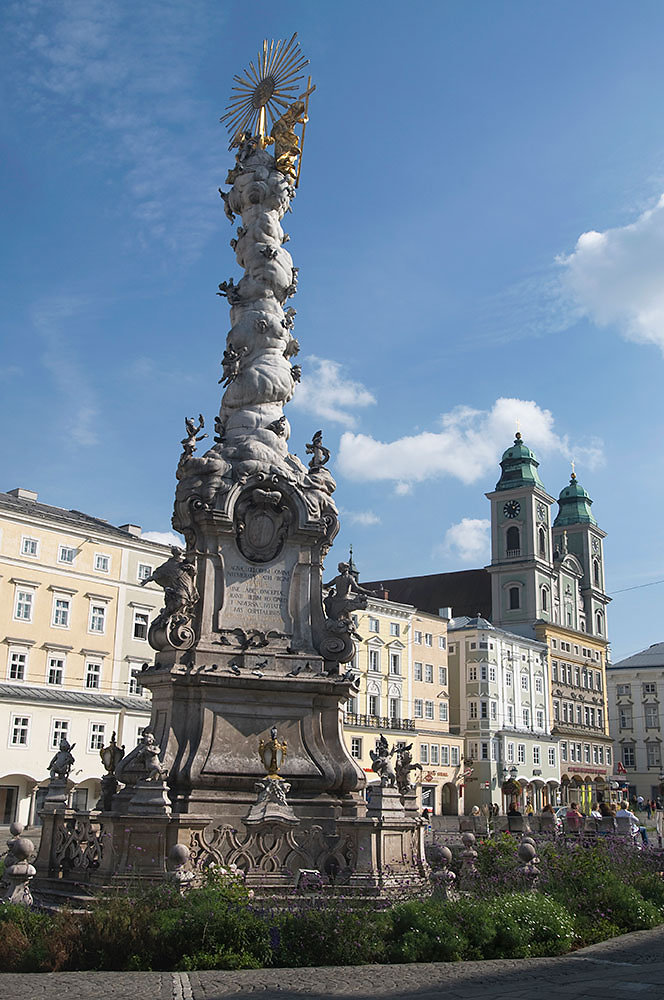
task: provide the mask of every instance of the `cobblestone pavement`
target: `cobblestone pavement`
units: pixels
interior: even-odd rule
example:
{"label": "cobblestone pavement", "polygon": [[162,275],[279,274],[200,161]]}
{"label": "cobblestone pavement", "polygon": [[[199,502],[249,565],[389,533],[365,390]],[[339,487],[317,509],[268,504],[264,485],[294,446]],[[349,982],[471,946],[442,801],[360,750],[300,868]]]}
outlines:
{"label": "cobblestone pavement", "polygon": [[56,997],[66,1000],[110,1000],[220,1000],[229,996],[239,1000],[259,995],[261,1000],[289,1000],[302,997],[331,998],[348,997],[365,1000],[382,997],[398,1000],[433,1000],[443,996],[447,1000],[486,1000],[487,993],[495,1000],[539,1000],[544,992],[571,1000],[597,1000],[601,997],[619,1000],[642,997],[646,1000],[661,1000],[664,996],[664,928],[634,933],[559,958],[406,965],[281,969],[229,972],[215,971],[192,973],[108,973],[0,974],[0,997],[15,1000],[44,1000]]}

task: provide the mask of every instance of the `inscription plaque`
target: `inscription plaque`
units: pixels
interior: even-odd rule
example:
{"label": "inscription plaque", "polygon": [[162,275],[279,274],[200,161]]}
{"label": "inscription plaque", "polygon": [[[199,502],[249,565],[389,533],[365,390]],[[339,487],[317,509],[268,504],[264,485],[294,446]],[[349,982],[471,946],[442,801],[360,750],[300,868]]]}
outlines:
{"label": "inscription plaque", "polygon": [[225,629],[239,627],[244,629],[257,628],[263,631],[274,630],[288,634],[292,633],[292,621],[289,611],[289,597],[292,573],[298,555],[293,551],[284,553],[282,557],[270,564],[255,565],[249,562],[236,550],[228,554],[224,565],[225,599],[219,615],[219,626]]}

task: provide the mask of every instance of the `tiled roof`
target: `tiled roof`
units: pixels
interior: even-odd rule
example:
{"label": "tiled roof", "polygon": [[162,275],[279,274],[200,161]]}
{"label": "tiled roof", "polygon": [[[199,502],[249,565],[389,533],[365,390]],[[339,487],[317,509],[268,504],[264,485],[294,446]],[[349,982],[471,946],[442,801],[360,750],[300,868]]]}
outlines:
{"label": "tiled roof", "polygon": [[106,521],[76,510],[70,510],[45,504],[40,502],[18,498],[0,491],[0,508],[20,514],[46,521],[57,521],[63,524],[86,531],[95,532],[117,538],[118,540],[138,542],[164,550],[168,550],[169,546],[150,541],[113,525]]}
{"label": "tiled roof", "polygon": [[125,709],[150,715],[150,703],[147,699],[130,696],[113,696],[96,693],[63,689],[44,688],[21,685],[4,684],[0,683],[0,701],[16,701],[22,704],[30,701],[84,708],[99,708],[114,711]]}
{"label": "tiled roof", "polygon": [[611,664],[607,669],[632,668],[644,668],[653,667],[664,668],[664,642],[660,642],[652,645],[646,649],[622,660]]}
{"label": "tiled roof", "polygon": [[411,604],[420,610],[434,614],[438,614],[440,608],[451,607],[455,618],[464,617],[475,618],[478,614],[485,619],[491,619],[491,585],[489,573],[482,568],[463,571],[367,582],[362,581],[362,586],[369,590],[378,590],[382,588],[388,591],[390,600]]}

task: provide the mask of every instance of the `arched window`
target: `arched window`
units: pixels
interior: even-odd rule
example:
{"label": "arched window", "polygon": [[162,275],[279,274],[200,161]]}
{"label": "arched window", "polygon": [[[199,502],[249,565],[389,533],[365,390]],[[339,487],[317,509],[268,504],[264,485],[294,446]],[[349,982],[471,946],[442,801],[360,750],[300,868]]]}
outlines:
{"label": "arched window", "polygon": [[544,528],[540,527],[539,532],[539,555],[545,559],[547,554],[546,547],[546,533]]}
{"label": "arched window", "polygon": [[541,606],[543,611],[548,611],[548,590],[544,585],[541,589]]}
{"label": "arched window", "polygon": [[515,610],[520,608],[520,587],[509,587],[509,610]]}
{"label": "arched window", "polygon": [[520,534],[519,530],[515,525],[508,528],[506,535],[506,544],[508,557],[511,554],[519,554],[520,550]]}
{"label": "arched window", "polygon": [[603,635],[603,616],[601,611],[596,612],[596,631],[598,635]]}
{"label": "arched window", "polygon": [[599,563],[597,560],[593,560],[593,572],[594,586],[598,588],[600,587],[600,570]]}

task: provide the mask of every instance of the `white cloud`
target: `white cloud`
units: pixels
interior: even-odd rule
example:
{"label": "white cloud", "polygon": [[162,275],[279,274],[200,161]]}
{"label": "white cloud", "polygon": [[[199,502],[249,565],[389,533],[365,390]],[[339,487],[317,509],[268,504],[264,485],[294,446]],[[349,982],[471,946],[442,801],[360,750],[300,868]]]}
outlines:
{"label": "white cloud", "polygon": [[342,519],[353,525],[372,526],[379,524],[381,521],[380,517],[370,510],[364,511],[351,511],[342,509],[340,512]]}
{"label": "white cloud", "polygon": [[391,442],[381,442],[368,435],[345,432],[341,438],[337,466],[343,474],[352,479],[362,481],[390,480],[396,482],[396,492],[402,496],[414,483],[445,476],[455,477],[465,484],[471,484],[494,470],[501,454],[513,438],[518,422],[526,444],[538,453],[561,453],[591,467],[602,461],[601,443],[593,441],[584,445],[575,442],[573,451],[566,436],[559,436],[554,429],[554,418],[550,411],[539,407],[536,402],[510,398],[499,398],[488,412],[460,405],[440,418],[441,429],[403,437]]}
{"label": "white cloud", "polygon": [[643,212],[633,223],[601,232],[589,231],[580,236],[572,254],[558,258],[563,268],[563,288],[576,305],[579,311],[600,327],[615,326],[630,340],[656,344],[664,354],[664,194],[655,207]]}
{"label": "white cloud", "polygon": [[183,541],[180,536],[171,531],[146,531],[141,533],[141,539],[165,545],[183,547]]}
{"label": "white cloud", "polygon": [[297,387],[291,405],[328,421],[336,422],[348,427],[354,427],[357,419],[351,411],[376,404],[376,400],[372,393],[361,383],[352,380],[343,373],[342,366],[337,362],[311,355],[305,363],[301,382]]}
{"label": "white cloud", "polygon": [[462,563],[483,564],[488,560],[490,544],[490,521],[486,519],[463,518],[460,522],[453,525],[446,531],[444,543],[441,549],[444,554],[456,556]]}

